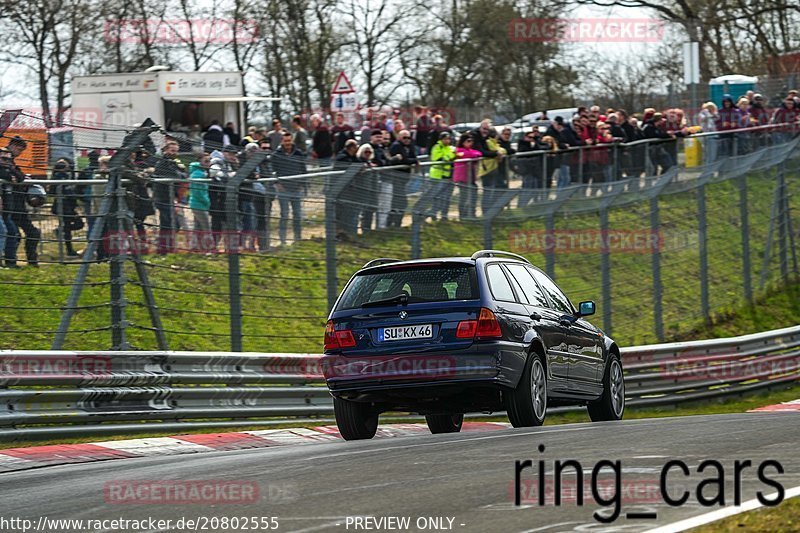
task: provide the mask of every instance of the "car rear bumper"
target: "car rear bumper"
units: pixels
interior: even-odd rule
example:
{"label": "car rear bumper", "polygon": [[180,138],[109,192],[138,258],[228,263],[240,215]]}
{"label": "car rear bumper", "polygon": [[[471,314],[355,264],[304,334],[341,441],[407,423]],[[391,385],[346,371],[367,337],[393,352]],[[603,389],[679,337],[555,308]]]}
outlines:
{"label": "car rear bumper", "polygon": [[362,393],[374,396],[382,390],[393,396],[402,396],[405,389],[409,396],[439,395],[438,387],[443,391],[458,390],[467,387],[514,388],[518,382],[525,365],[525,353],[519,345],[506,342],[474,343],[470,348],[456,351],[381,355],[325,355],[321,362],[328,387],[335,396],[357,396]]}

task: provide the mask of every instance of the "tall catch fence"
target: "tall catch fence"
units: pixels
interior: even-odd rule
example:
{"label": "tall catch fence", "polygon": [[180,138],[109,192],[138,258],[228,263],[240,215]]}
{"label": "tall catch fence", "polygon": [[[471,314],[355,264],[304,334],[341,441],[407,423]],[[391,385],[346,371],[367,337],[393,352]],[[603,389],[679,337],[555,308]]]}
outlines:
{"label": "tall catch fence", "polygon": [[[413,258],[472,254],[478,248],[501,248],[524,255],[555,278],[574,301],[592,299],[598,302],[598,323],[622,345],[662,341],[703,324],[709,317],[759,297],[797,275],[796,226],[800,164],[796,134],[774,127],[664,141],[653,140],[544,152],[519,153],[496,162],[465,158],[446,165],[425,160],[414,166],[383,166],[310,160],[302,156],[241,148],[241,154],[220,149],[205,159],[201,145],[179,137],[175,148],[165,148],[166,132],[150,121],[122,132],[72,124],[72,141],[61,132],[45,141],[28,138],[28,149],[46,141],[50,156],[43,161],[26,161],[27,180],[4,179],[4,217],[22,230],[16,267],[0,271],[0,347],[22,349],[318,352],[328,310],[353,272],[375,257]],[[432,168],[449,166],[463,181],[430,177]],[[36,184],[45,190],[44,204],[29,201]],[[5,113],[0,128],[14,123]],[[107,146],[108,139],[121,139],[117,146]],[[38,117],[22,113],[29,123]]]}

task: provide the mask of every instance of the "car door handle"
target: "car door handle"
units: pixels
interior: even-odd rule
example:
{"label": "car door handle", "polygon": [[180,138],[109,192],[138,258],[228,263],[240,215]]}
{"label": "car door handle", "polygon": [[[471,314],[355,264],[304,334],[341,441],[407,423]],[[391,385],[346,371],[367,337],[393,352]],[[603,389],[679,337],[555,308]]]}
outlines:
{"label": "car door handle", "polygon": [[560,325],[568,328],[572,326],[572,321],[571,321],[568,319],[560,319],[560,322],[559,320]]}
{"label": "car door handle", "polygon": [[533,320],[541,320],[542,316],[538,313],[535,312],[531,314],[530,317]]}

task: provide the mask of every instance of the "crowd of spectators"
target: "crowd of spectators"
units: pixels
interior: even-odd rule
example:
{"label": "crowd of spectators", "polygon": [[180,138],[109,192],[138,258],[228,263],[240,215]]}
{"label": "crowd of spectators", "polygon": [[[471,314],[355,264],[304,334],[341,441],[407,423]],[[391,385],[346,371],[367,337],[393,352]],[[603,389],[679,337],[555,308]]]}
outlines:
{"label": "crowd of spectators", "polygon": [[[213,121],[204,132],[197,132],[188,150],[183,150],[186,140],[167,136],[158,150],[151,141],[134,150],[122,172],[134,234],[141,252],[152,248],[158,254],[174,253],[183,246],[199,252],[216,253],[226,236],[237,235],[242,248],[266,252],[272,248],[271,226],[275,201],[279,210],[277,242],[288,244],[290,224],[294,242],[302,238],[304,200],[309,189],[308,167],[358,170],[354,178],[343,188],[336,201],[336,219],[342,240],[377,229],[400,228],[408,211],[408,192],[418,175],[428,175],[424,191],[435,191],[429,213],[433,219],[471,218],[491,211],[512,179],[522,178],[518,207],[531,203],[534,189],[562,188],[576,182],[592,184],[667,171],[677,164],[678,146],[675,139],[703,132],[716,134],[702,137],[704,162],[712,162],[721,156],[744,153],[769,143],[784,142],[800,131],[800,102],[797,91],[791,91],[776,109],[766,109],[763,96],[752,91],[737,99],[725,95],[719,108],[713,102],[704,103],[691,127],[683,110],[675,108],[660,112],[650,107],[632,116],[624,109],[580,107],[573,117],[556,117],[544,127],[530,127],[513,143],[511,127],[495,128],[488,118],[473,130],[457,132],[441,117],[418,105],[413,124],[405,124],[398,109],[388,113],[370,109],[358,131],[338,112],[330,125],[322,115],[312,115],[307,123],[298,115],[286,123],[275,117],[269,129],[252,126],[240,135],[232,125]],[[0,244],[5,267],[15,267],[22,238],[28,265],[37,266],[41,230],[32,220],[30,207],[42,207],[47,190],[28,183],[15,160],[26,147],[26,141],[16,136],[0,152]],[[93,186],[61,184],[50,188],[50,218],[58,222],[55,234],[70,258],[80,255],[73,245],[73,233],[86,227],[89,233],[98,219],[102,191]],[[95,150],[88,153],[88,164],[80,171],[68,157],[55,162],[50,177],[55,180],[107,178],[110,157]],[[242,180],[237,197],[236,221],[226,218],[228,183],[248,159],[258,152],[266,152],[262,162]],[[107,237],[98,242],[96,259],[106,259],[113,245]],[[102,235],[127,231],[127,227],[105,220]],[[744,133],[725,133],[756,126],[773,126]],[[190,236],[178,243],[177,231]],[[450,211],[456,193],[457,209]]]}

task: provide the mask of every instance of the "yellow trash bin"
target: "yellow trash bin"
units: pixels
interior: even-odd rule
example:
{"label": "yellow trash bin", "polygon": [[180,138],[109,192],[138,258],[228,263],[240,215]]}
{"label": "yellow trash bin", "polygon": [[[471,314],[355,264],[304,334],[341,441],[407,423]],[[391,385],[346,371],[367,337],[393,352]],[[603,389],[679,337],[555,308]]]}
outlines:
{"label": "yellow trash bin", "polygon": [[702,165],[702,145],[699,138],[688,137],[684,139],[684,144],[685,166],[687,167],[696,167]]}

